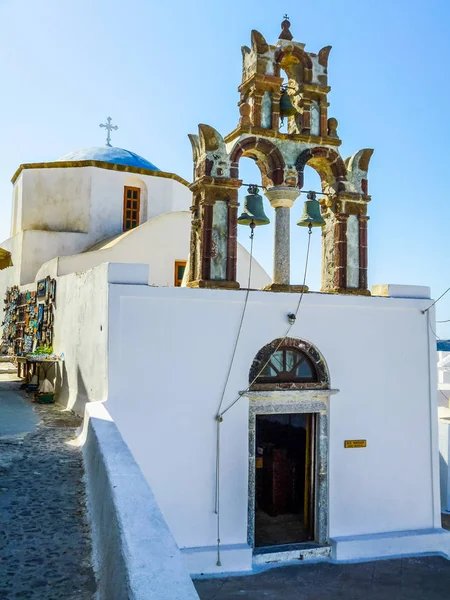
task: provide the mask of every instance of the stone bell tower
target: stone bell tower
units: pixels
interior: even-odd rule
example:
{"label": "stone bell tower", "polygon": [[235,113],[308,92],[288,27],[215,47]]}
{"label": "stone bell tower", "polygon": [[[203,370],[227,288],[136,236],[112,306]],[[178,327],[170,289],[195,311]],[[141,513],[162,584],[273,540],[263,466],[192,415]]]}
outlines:
{"label": "stone bell tower", "polygon": [[[270,45],[258,31],[251,31],[251,47],[242,47],[243,71],[239,103],[240,120],[236,128],[224,138],[212,127],[199,125],[199,134],[189,136],[193,147],[194,169],[190,266],[187,285],[203,287],[239,287],[236,278],[238,189],[243,184],[239,177],[239,160],[243,156],[252,158],[259,167],[265,194],[273,207],[275,224],[273,289],[289,291],[295,289],[290,282],[290,210],[302,190],[304,169],[307,165],[316,170],[321,179],[323,197],[320,202],[325,224],[322,233],[322,292],[367,294],[367,205],[369,201],[367,173],[372,150],[366,148],[343,160],[339,153],[338,121],[328,117],[328,59],[331,47],[324,47],[317,54],[306,52],[304,44],[293,41],[289,20],[285,17],[279,39],[275,45]],[[281,120],[287,118],[287,132],[280,131]]]}

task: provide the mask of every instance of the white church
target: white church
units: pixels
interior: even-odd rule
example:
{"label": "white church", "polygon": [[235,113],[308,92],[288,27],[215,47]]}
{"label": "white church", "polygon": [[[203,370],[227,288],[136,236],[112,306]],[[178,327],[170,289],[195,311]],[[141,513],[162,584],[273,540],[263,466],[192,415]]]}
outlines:
{"label": "white church", "polygon": [[[2,248],[10,252],[13,259],[13,266],[2,273],[1,291],[14,284],[22,286],[32,284],[46,275],[59,276],[90,269],[104,262],[149,263],[149,285],[170,286],[180,284],[189,253],[190,217],[191,195],[188,182],[174,174],[161,171],[151,163],[132,152],[107,145],[70,153],[53,162],[22,164],[12,178],[13,190],[11,237],[2,244]],[[257,288],[265,285],[270,279],[255,261],[253,283]],[[244,248],[238,247],[242,274],[247,273],[249,257]]]}
{"label": "white church", "polygon": [[[140,468],[191,575],[248,572],[256,565],[293,560],[359,560],[426,553],[450,554],[450,534],[441,528],[437,405],[436,348],[430,329],[435,319],[429,287],[380,285],[368,289],[368,166],[373,151],[364,148],[347,159],[339,155],[338,120],[328,116],[328,46],[313,54],[293,39],[287,20],[274,46],[253,30],[250,45],[243,48],[243,79],[239,89],[239,122],[233,131],[224,137],[209,125],[200,125],[198,135],[191,135],[195,179],[190,183],[121,148],[108,145],[67,154],[54,162],[22,164],[13,177],[11,237],[2,244],[1,294],[14,287],[38,301],[42,282],[55,281],[52,345],[54,353],[63,356],[56,379],[58,402],[81,414],[93,403],[102,403]],[[322,290],[310,291],[302,281],[290,281],[290,236],[323,235]],[[269,276],[237,241],[237,227],[257,228],[269,220],[274,221],[274,271]],[[321,194],[309,194],[300,228],[290,232],[290,207],[302,200],[304,166],[315,168],[322,181]],[[240,157],[252,157],[261,170],[261,192],[251,188],[242,207],[238,203]],[[261,193],[270,201],[270,211],[264,212]],[[280,131],[280,119],[287,119],[287,131]]]}

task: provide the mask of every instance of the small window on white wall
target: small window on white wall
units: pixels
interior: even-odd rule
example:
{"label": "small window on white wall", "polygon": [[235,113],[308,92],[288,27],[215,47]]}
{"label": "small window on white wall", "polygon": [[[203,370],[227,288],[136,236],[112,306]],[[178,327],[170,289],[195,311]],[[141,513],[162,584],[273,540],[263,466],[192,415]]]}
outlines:
{"label": "small window on white wall", "polygon": [[135,187],[125,186],[124,191],[123,223],[123,230],[126,231],[135,228],[139,225],[140,205],[140,189]]}
{"label": "small window on white wall", "polygon": [[187,261],[175,261],[174,283],[175,288],[176,287],[180,287],[182,284],[183,277],[185,272]]}
{"label": "small window on white wall", "polygon": [[310,113],[310,134],[316,136],[320,136],[320,110],[319,101],[313,100],[311,104]]}

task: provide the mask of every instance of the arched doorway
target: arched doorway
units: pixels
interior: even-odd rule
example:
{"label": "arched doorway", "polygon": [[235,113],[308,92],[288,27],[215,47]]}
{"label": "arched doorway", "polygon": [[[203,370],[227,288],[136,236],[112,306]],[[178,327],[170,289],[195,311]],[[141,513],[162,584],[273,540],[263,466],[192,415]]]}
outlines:
{"label": "arched doorway", "polygon": [[257,552],[275,548],[279,551],[295,548],[306,543],[327,543],[328,536],[328,398],[337,391],[330,389],[328,370],[324,359],[318,350],[307,341],[293,338],[275,340],[260,350],[254,359],[250,372],[249,379],[252,384],[246,395],[249,400],[249,486],[248,543]]}

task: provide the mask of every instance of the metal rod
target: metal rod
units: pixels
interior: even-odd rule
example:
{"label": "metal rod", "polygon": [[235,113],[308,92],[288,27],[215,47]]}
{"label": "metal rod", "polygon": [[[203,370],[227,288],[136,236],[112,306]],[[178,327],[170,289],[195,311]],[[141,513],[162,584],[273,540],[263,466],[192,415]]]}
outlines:
{"label": "metal rod", "polygon": [[[341,193],[339,192],[330,193],[321,191],[319,192],[311,190],[301,190],[300,189],[299,194],[307,194],[311,192],[315,194],[322,195],[333,196],[337,196]],[[252,184],[244,183],[243,181],[242,186],[249,187],[254,186],[252,187],[260,188],[264,190],[271,189],[264,186],[256,184]]]}

